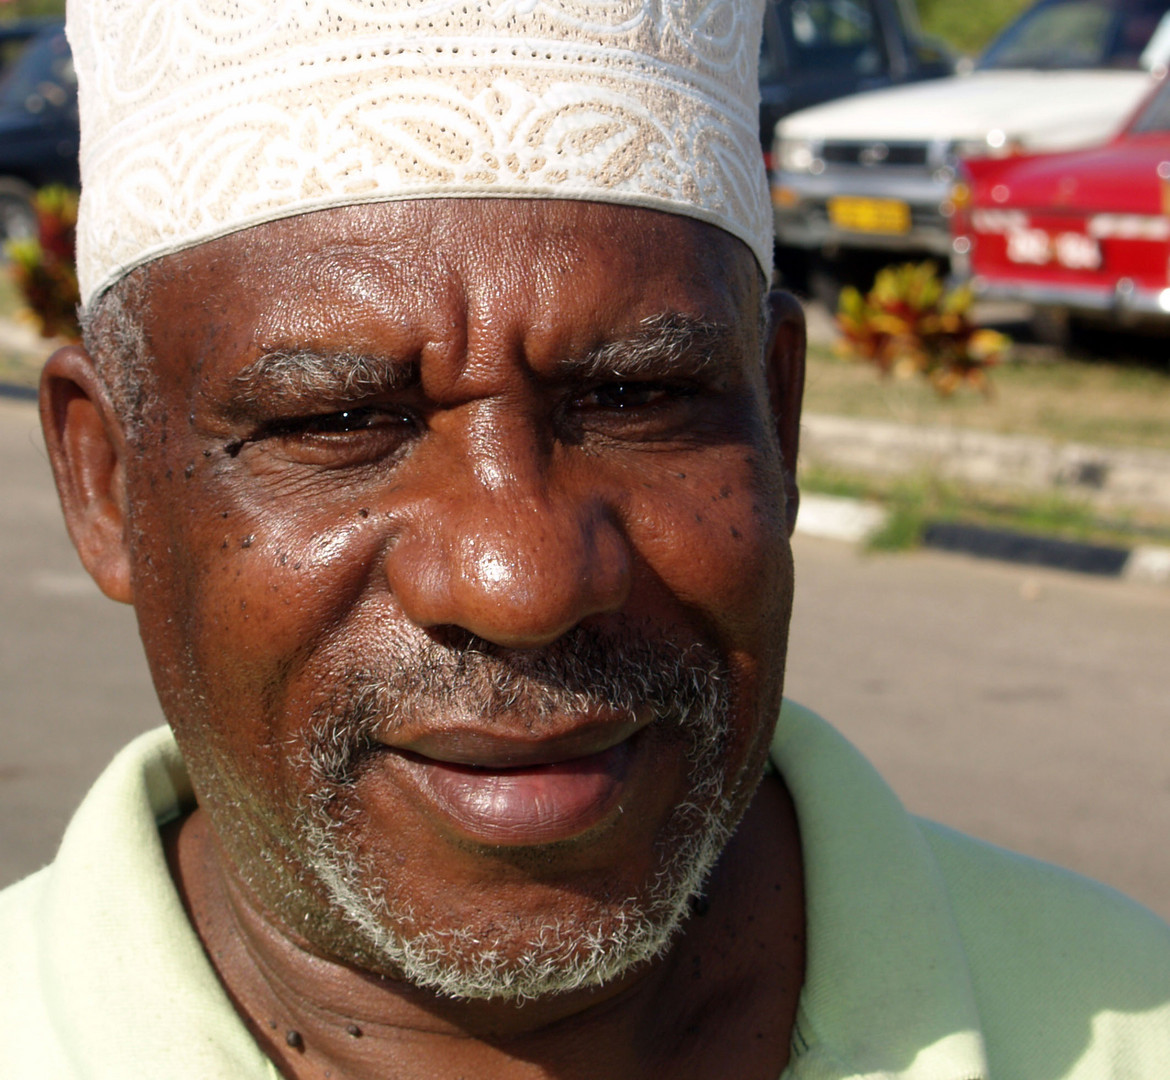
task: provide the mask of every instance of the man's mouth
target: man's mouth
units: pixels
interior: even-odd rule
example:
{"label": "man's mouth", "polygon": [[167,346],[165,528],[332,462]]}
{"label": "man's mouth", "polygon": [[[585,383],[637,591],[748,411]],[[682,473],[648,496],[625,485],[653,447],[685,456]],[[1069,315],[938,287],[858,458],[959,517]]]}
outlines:
{"label": "man's mouth", "polygon": [[388,747],[400,766],[398,770],[456,831],[477,842],[513,846],[541,844],[570,839],[602,823],[618,809],[642,726],[634,722],[589,727],[553,738],[523,740],[473,732],[436,732],[409,740],[409,746]]}

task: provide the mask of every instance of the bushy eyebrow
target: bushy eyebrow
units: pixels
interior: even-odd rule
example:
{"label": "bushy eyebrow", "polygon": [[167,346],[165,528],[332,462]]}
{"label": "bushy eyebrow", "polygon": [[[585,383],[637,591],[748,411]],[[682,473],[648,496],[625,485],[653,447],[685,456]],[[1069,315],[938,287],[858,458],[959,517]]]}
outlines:
{"label": "bushy eyebrow", "polygon": [[677,313],[670,313],[646,318],[632,336],[603,343],[579,358],[567,357],[559,366],[560,374],[581,378],[642,378],[650,376],[698,376],[729,361],[740,347],[739,336],[731,325]]}
{"label": "bushy eyebrow", "polygon": [[277,349],[266,352],[240,370],[231,380],[231,393],[236,405],[246,407],[261,403],[270,396],[295,399],[357,400],[407,388],[418,381],[418,363],[388,357],[311,349]]}
{"label": "bushy eyebrow", "polygon": [[[419,382],[418,362],[390,357],[306,348],[269,350],[237,372],[230,381],[231,412],[243,411],[275,398],[308,401],[357,401],[405,389]],[[698,376],[728,361],[738,347],[738,335],[731,325],[671,312],[645,319],[631,336],[602,343],[580,356],[567,356],[555,366],[558,378],[595,379]]]}

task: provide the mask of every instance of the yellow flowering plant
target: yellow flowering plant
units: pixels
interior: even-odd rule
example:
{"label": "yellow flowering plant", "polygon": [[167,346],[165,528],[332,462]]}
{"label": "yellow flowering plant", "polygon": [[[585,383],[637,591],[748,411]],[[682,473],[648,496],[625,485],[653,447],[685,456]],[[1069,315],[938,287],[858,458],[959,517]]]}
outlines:
{"label": "yellow flowering plant", "polygon": [[73,340],[81,338],[78,317],[79,293],[75,260],[75,239],[78,199],[77,193],[63,186],[56,185],[40,189],[34,201],[38,224],[37,236],[11,240],[5,246],[10,272],[31,315],[44,337],[62,337]]}
{"label": "yellow flowering plant", "polygon": [[864,295],[851,286],[841,291],[836,322],[841,335],[839,347],[845,355],[874,364],[883,375],[901,377],[924,376],[940,395],[949,396],[964,383],[989,395],[992,391],[988,370],[1003,358],[1011,341],[1000,332],[977,327],[972,318],[973,295],[969,287],[946,289],[933,262],[889,266],[878,273],[871,291]]}

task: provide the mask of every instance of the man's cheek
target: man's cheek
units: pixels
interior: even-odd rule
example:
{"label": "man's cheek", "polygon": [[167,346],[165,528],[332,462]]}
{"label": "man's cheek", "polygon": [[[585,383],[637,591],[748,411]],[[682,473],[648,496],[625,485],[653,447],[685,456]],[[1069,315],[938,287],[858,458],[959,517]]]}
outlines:
{"label": "man's cheek", "polygon": [[695,469],[670,490],[646,491],[630,523],[631,536],[642,558],[675,599],[705,615],[713,624],[724,648],[758,649],[780,599],[786,597],[790,588],[790,562],[782,490],[762,480],[748,466],[733,475],[714,476],[708,481]]}
{"label": "man's cheek", "polygon": [[166,675],[189,684],[175,689],[196,689],[224,722],[231,718],[246,725],[279,723],[287,695],[305,675],[329,640],[343,633],[379,565],[381,544],[362,515],[314,515],[309,508],[280,508],[264,513],[240,510],[237,505],[227,512],[212,511],[197,529],[188,521],[173,533],[168,544],[169,581],[154,588],[158,604],[171,607],[167,622],[177,638],[164,651],[182,655],[184,662]]}

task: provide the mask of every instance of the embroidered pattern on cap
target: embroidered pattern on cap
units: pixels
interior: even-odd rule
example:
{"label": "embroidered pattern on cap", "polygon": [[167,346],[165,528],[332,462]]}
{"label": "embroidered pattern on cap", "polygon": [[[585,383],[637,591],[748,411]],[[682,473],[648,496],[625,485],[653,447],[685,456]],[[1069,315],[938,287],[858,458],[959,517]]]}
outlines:
{"label": "embroidered pattern on cap", "polygon": [[284,216],[348,203],[443,196],[576,198],[633,204],[681,213],[714,223],[745,241],[770,273],[771,219],[757,126],[757,66],[762,7],[757,0],[173,0],[69,0],[68,31],[78,71],[82,117],[82,204],[78,243],[82,295],[87,301],[137,264],[226,233]]}

